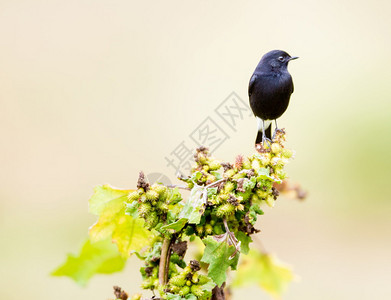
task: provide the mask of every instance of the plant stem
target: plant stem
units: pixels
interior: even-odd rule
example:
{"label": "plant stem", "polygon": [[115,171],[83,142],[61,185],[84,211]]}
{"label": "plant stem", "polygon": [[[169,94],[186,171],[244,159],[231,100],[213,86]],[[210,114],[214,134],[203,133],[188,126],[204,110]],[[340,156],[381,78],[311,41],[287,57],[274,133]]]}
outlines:
{"label": "plant stem", "polygon": [[175,238],[171,238],[165,237],[163,241],[159,266],[159,282],[162,286],[163,285],[167,284],[168,280],[168,270],[171,253],[171,245],[174,239]]}
{"label": "plant stem", "polygon": [[220,287],[216,286],[212,291],[212,299],[210,300],[225,300],[225,295],[224,291],[225,283]]}

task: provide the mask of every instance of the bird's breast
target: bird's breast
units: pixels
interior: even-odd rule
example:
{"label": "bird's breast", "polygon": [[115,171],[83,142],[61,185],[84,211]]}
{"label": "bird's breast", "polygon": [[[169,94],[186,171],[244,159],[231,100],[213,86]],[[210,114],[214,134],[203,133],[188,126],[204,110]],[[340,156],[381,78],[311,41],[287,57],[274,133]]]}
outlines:
{"label": "bird's breast", "polygon": [[276,119],[284,113],[288,106],[290,97],[293,91],[293,84],[291,76],[288,74],[258,75],[254,85],[250,99],[250,105],[255,115],[265,120],[269,120]]}

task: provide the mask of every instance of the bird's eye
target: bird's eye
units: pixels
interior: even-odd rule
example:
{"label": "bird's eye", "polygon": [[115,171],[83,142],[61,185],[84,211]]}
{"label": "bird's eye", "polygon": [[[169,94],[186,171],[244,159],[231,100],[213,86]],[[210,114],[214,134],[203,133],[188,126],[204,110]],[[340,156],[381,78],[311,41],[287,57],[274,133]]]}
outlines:
{"label": "bird's eye", "polygon": [[278,57],[278,60],[281,62],[285,61],[284,60],[284,58],[285,57],[282,56]]}

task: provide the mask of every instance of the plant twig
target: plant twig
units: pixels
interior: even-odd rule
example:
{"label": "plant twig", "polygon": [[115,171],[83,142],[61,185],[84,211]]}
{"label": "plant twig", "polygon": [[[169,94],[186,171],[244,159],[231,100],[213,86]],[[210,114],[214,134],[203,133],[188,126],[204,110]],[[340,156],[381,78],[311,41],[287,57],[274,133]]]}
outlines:
{"label": "plant twig", "polygon": [[163,285],[167,284],[168,280],[168,270],[171,253],[171,245],[175,238],[171,238],[165,237],[163,241],[160,260],[159,265],[159,275],[158,273],[159,278],[159,282],[162,286]]}
{"label": "plant twig", "polygon": [[166,187],[173,188],[177,188],[187,190],[191,190],[191,189],[185,186],[181,185],[169,185]]}
{"label": "plant twig", "polygon": [[222,283],[224,284],[220,287],[216,286],[215,287],[212,291],[212,299],[210,300],[225,300],[225,292],[224,294],[225,283]]}
{"label": "plant twig", "polygon": [[205,185],[205,189],[212,187],[224,181],[226,181],[226,178],[224,178],[219,180],[218,180],[206,186]]}

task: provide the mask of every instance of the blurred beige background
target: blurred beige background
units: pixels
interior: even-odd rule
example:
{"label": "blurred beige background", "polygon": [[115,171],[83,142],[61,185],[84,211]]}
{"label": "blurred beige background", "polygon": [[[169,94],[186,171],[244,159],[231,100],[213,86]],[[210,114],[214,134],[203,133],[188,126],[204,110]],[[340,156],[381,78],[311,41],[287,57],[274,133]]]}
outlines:
{"label": "blurred beige background", "polygon": [[[139,281],[137,260],[131,259],[126,270],[118,275],[94,277],[86,289],[82,289],[66,278],[52,278],[47,274],[65,260],[65,253],[77,252],[87,233],[87,229],[95,220],[87,211],[87,201],[95,185],[105,183],[124,188],[134,188],[139,170],[175,175],[164,159],[210,114],[234,90],[246,103],[248,81],[262,54],[273,49],[282,49],[301,58],[291,63],[289,69],[294,79],[295,89],[289,109],[279,121],[279,125],[287,129],[288,146],[296,150],[296,158],[288,167],[289,176],[309,190],[309,198],[304,202],[281,198],[273,210],[268,209],[257,226],[262,229],[261,237],[266,248],[294,267],[301,280],[291,285],[282,299],[391,299],[390,277],[391,265],[389,174],[390,166],[391,25],[389,1],[206,1],[91,1],[81,0],[59,1],[3,1],[0,5],[0,94],[1,107],[0,128],[1,139],[0,158],[0,233],[1,299],[107,299],[112,296],[112,285],[117,284],[132,292],[137,292]],[[224,127],[230,138],[216,150],[215,157],[231,161],[237,153],[250,154],[255,136],[255,119],[246,116],[238,125],[235,132]],[[269,298],[255,288],[235,291],[234,300],[242,297]]]}

